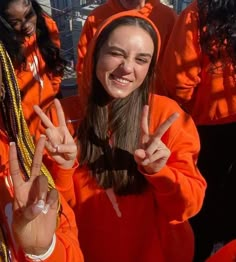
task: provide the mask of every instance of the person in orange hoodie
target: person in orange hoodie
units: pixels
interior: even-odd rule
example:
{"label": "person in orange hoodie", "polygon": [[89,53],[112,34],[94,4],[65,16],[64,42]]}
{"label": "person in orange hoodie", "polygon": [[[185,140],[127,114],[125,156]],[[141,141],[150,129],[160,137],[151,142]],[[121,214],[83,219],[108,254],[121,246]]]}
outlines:
{"label": "person in orange hoodie", "polygon": [[181,13],[173,30],[165,52],[162,67],[165,85],[171,97],[177,100],[192,116],[197,126],[200,135],[201,147],[198,164],[200,170],[208,183],[205,200],[201,212],[191,221],[196,237],[196,261],[203,261],[220,246],[236,238],[236,231],[235,224],[236,218],[234,210],[235,188],[235,156],[234,151],[236,147],[236,94],[235,90],[236,68],[236,2],[232,0],[225,1],[195,0]]}
{"label": "person in orange hoodie", "polygon": [[[104,20],[117,13],[122,11],[135,9],[143,15],[151,19],[158,29],[161,37],[162,45],[159,56],[159,63],[162,59],[163,53],[168,41],[169,37],[177,17],[177,15],[174,10],[167,6],[161,3],[160,0],[109,0],[100,6],[94,9],[89,16],[88,16],[84,25],[79,39],[78,46],[77,64],[76,66],[78,85],[79,91],[82,100],[87,94],[86,85],[86,80],[82,78],[82,73],[84,61],[85,56],[87,52],[88,46],[98,27]],[[158,86],[154,91],[165,95],[165,90],[159,81]],[[159,71],[159,68],[156,70]]]}
{"label": "person in orange hoodie", "polygon": [[[86,74],[90,73],[90,80],[87,84],[91,91],[86,108],[85,115],[78,101],[78,97],[71,97],[61,102],[65,109],[65,117],[68,124],[73,122],[75,129],[73,134],[77,136],[79,148],[79,165],[73,176],[76,200],[73,208],[76,216],[79,230],[79,241],[86,262],[144,262],[152,262],[156,261],[165,262],[191,262],[193,257],[193,233],[187,220],[200,210],[203,201],[206,184],[196,165],[200,145],[196,128],[190,116],[183,111],[176,102],[166,97],[155,95],[150,90],[161,43],[159,32],[151,20],[136,11],[128,11],[115,14],[102,23],[95,35],[89,47],[85,63]],[[46,115],[41,112],[40,116],[52,140],[56,136],[58,123],[54,107]]]}
{"label": "person in orange hoodie", "polygon": [[[20,91],[18,86],[11,61],[2,42],[0,40],[0,95],[1,99],[0,104],[1,111],[0,118],[0,189],[1,194],[0,203],[0,261],[9,262],[41,261],[50,262],[60,261],[61,262],[84,262],[83,257],[78,240],[78,232],[73,211],[69,206],[63,196],[58,194],[55,182],[51,175],[42,163],[42,155],[45,142],[48,149],[47,143],[44,136],[40,138],[36,149],[24,118],[20,95]],[[65,132],[63,132],[66,142],[61,144],[57,141],[57,149],[54,153],[55,165],[54,169],[58,176],[71,177],[74,170],[72,167],[77,153],[76,146],[70,139]],[[61,122],[63,121],[62,114],[58,114]],[[64,150],[68,145],[71,150]],[[70,185],[68,183],[63,186]]]}
{"label": "person in orange hoodie", "polygon": [[60,84],[65,66],[65,61],[61,57],[59,53],[60,44],[58,30],[55,22],[42,9],[36,0],[0,0],[0,38],[12,60],[20,89],[23,109],[25,118],[29,126],[31,134],[34,135],[37,124],[37,117],[33,109],[33,105],[38,104],[45,108],[54,98],[60,94]]}

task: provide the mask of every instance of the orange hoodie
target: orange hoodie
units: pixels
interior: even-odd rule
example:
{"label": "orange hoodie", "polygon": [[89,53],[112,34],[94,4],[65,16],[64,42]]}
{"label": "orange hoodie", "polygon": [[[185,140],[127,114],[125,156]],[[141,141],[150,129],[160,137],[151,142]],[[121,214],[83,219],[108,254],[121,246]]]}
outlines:
{"label": "orange hoodie", "polygon": [[[84,88],[84,81],[82,77],[82,73],[85,55],[86,55],[88,46],[98,27],[104,20],[115,14],[126,10],[121,5],[118,0],[107,0],[106,3],[96,8],[92,12],[88,17],[83,27],[78,44],[78,52],[77,65],[76,67],[79,91]],[[141,14],[153,21],[160,33],[162,45],[159,57],[159,61],[161,61],[165,47],[166,46],[171,32],[177,17],[177,15],[174,10],[161,3],[160,0],[150,0],[146,2],[144,7],[137,11]],[[164,92],[162,89],[160,92]]]}
{"label": "orange hoodie", "polygon": [[205,261],[207,262],[232,262],[236,261],[236,240],[233,240],[227,244],[214,254]]}
{"label": "orange hoodie", "polygon": [[[87,167],[78,167],[73,177],[76,201],[74,208],[79,230],[79,239],[86,262],[156,262],[191,262],[193,257],[194,235],[187,220],[198,212],[201,208],[206,187],[206,183],[196,167],[197,158],[200,146],[197,130],[190,116],[184,113],[174,101],[166,97],[153,95],[151,100],[150,125],[150,134],[154,133],[157,127],[167,119],[173,112],[179,112],[180,116],[167,131],[162,139],[171,151],[171,155],[166,165],[158,174],[150,175],[143,173],[148,182],[147,188],[142,194],[121,196],[113,195],[118,205],[120,214],[108,198],[108,192],[99,186],[91,176]],[[70,105],[75,105],[74,100],[78,101],[76,97],[67,98],[66,103],[62,103],[66,110],[66,120],[73,119],[76,127],[81,120],[81,109],[79,103],[76,118],[74,106],[69,111]],[[101,29],[118,17],[126,15],[135,16],[142,16],[136,12],[129,12],[119,13],[108,19]],[[92,58],[94,44],[98,35],[101,30],[99,29],[88,51],[88,55]],[[51,111],[52,120],[57,118]],[[91,62],[85,66],[93,66]],[[92,73],[90,68],[88,75]]]}
{"label": "orange hoodie", "polygon": [[169,95],[179,102],[189,111],[197,125],[205,125],[229,123],[236,121],[236,108],[235,77],[232,69],[232,65],[228,64],[223,67],[220,62],[213,68],[207,56],[201,52],[201,48],[199,42],[199,22],[197,2],[196,0],[181,13],[173,30],[166,48],[161,68],[163,71],[165,86],[169,91]]}
{"label": "orange hoodie", "polygon": [[[21,91],[22,105],[24,113],[25,118],[28,124],[30,123],[30,130],[31,134],[35,133],[36,126],[37,116],[34,112],[33,105],[37,104],[43,107],[47,106],[54,98],[59,91],[60,81],[61,83],[61,77],[56,76],[49,72],[44,60],[40,52],[36,42],[36,33],[32,37],[26,38],[24,43],[26,59],[26,69],[15,70],[16,75],[19,86]],[[58,46],[60,46],[58,30],[55,22],[48,16],[44,16],[47,25],[52,39],[54,43]]]}
{"label": "orange hoodie", "polygon": [[[0,203],[0,224],[5,236],[8,246],[11,258],[11,262],[18,262],[31,261],[30,259],[26,259],[24,255],[22,250],[16,245],[12,236],[11,226],[12,216],[12,186],[9,171],[9,141],[4,129],[0,129],[0,148],[1,154],[0,177],[0,190],[1,194]],[[60,223],[56,231],[56,245],[54,250],[50,257],[43,261],[48,262],[84,262],[83,257],[78,241],[78,232],[73,211],[72,210],[62,196],[60,197],[63,213],[60,218]],[[67,175],[71,177],[71,172],[69,171]],[[57,171],[58,175],[60,171],[59,168]]]}

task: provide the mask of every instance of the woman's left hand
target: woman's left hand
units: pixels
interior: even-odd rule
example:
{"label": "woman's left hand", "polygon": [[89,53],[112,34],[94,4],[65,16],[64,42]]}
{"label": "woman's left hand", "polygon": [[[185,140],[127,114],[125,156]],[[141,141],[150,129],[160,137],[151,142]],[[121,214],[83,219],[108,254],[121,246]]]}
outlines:
{"label": "woman's left hand", "polygon": [[59,125],[55,126],[39,106],[35,105],[34,108],[35,111],[42,121],[46,128],[45,133],[48,139],[46,142],[46,148],[52,157],[61,167],[66,168],[71,168],[74,164],[77,154],[77,148],[76,144],[67,127],[63,110],[61,105],[58,99],[55,99],[54,102],[56,109]]}
{"label": "woman's left hand", "polygon": [[134,158],[137,164],[143,168],[147,174],[153,174],[158,172],[165,166],[168,159],[170,155],[170,151],[162,141],[161,138],[173,123],[180,115],[177,113],[172,114],[168,119],[157,128],[153,135],[149,134],[148,118],[149,110],[149,106],[145,105],[143,111],[141,123],[141,130],[142,130],[139,149],[135,150],[134,154]]}
{"label": "woman's left hand", "polygon": [[46,138],[41,136],[36,147],[31,169],[31,175],[28,181],[24,181],[19,167],[16,148],[13,142],[10,146],[9,162],[10,168],[10,172],[13,184],[14,191],[13,214],[12,227],[16,243],[28,254],[40,255],[46,253],[50,246],[56,229],[57,223],[58,193],[56,189],[48,189],[48,178],[41,174],[40,170],[42,162],[42,157]]}

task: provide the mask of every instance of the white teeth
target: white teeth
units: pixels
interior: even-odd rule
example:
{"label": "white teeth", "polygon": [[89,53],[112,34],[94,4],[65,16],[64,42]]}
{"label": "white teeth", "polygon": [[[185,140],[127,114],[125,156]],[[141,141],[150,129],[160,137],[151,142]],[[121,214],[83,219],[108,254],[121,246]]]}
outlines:
{"label": "white teeth", "polygon": [[114,77],[114,81],[115,80],[121,83],[125,84],[129,83],[129,81],[125,79],[116,77]]}

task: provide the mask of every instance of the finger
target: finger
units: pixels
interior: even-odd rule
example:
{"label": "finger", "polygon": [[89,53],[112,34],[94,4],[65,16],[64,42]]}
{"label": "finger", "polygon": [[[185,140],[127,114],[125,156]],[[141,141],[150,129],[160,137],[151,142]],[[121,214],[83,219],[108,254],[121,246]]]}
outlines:
{"label": "finger", "polygon": [[61,137],[57,137],[60,136],[54,133],[56,132],[53,132],[53,130],[49,128],[48,127],[45,131],[45,135],[47,136],[48,140],[48,142],[50,142],[52,146],[56,148],[59,141],[57,140],[63,140],[59,138]]}
{"label": "finger", "polygon": [[170,155],[170,150],[167,148],[161,148],[158,150],[148,158],[143,161],[143,165],[146,165],[151,164],[159,160],[168,159]]}
{"label": "finger", "polygon": [[32,188],[30,192],[30,198],[34,199],[35,202],[42,200],[44,203],[45,204],[47,198],[48,190],[48,181],[46,176],[42,175],[36,177],[32,185]]}
{"label": "finger", "polygon": [[59,125],[60,126],[66,126],[66,124],[64,112],[62,108],[61,104],[58,99],[55,99],[54,102],[56,108],[57,114]]}
{"label": "finger", "polygon": [[39,116],[43,123],[47,128],[53,128],[55,127],[48,117],[47,116],[38,105],[35,105],[33,106],[34,110],[38,116]]}
{"label": "finger", "polygon": [[158,127],[154,135],[155,138],[159,138],[160,139],[165,133],[173,123],[173,121],[174,123],[179,116],[179,113],[175,112],[177,113],[174,113],[163,123]]}
{"label": "finger", "polygon": [[57,145],[53,145],[51,142],[47,141],[45,143],[45,148],[46,148],[48,152],[52,153],[56,153],[57,152],[57,148],[58,146]]}
{"label": "finger", "polygon": [[21,218],[21,223],[24,224],[25,224],[33,220],[39,215],[42,213],[42,209],[43,210],[45,205],[43,201],[41,200],[39,200],[39,201],[26,207],[22,209],[22,215],[20,216],[23,216],[23,221]]}
{"label": "finger", "polygon": [[142,149],[139,149],[135,150],[134,154],[134,158],[136,163],[139,164],[145,159],[146,155],[145,151]]}
{"label": "finger", "polygon": [[56,189],[51,189],[48,193],[47,197],[46,204],[42,212],[45,214],[47,214],[50,209],[52,209],[57,210],[58,206],[58,204],[59,198],[58,193]]}
{"label": "finger", "polygon": [[144,135],[148,135],[149,133],[148,117],[149,111],[149,106],[147,105],[145,105],[142,112],[141,127],[143,135],[146,134]]}
{"label": "finger", "polygon": [[56,148],[58,153],[67,154],[77,154],[77,148],[76,144],[61,144],[56,147],[58,148]]}
{"label": "finger", "polygon": [[41,135],[36,146],[33,160],[31,170],[31,175],[30,179],[33,180],[38,176],[40,175],[40,173],[42,162],[43,154],[45,145],[46,137],[43,135]]}
{"label": "finger", "polygon": [[9,161],[10,168],[10,172],[13,184],[15,194],[17,194],[17,190],[24,181],[20,171],[17,154],[16,146],[14,142],[11,142],[10,144],[9,153],[9,157],[10,163]]}

